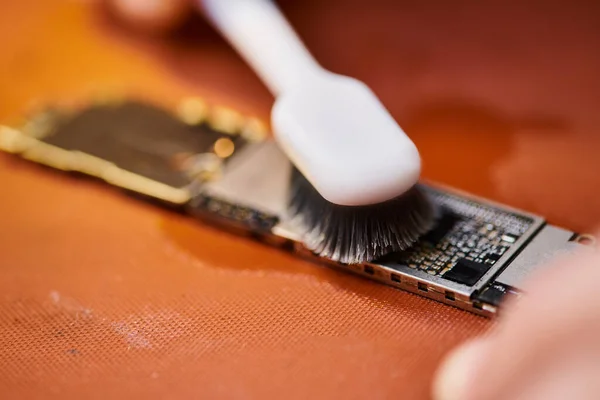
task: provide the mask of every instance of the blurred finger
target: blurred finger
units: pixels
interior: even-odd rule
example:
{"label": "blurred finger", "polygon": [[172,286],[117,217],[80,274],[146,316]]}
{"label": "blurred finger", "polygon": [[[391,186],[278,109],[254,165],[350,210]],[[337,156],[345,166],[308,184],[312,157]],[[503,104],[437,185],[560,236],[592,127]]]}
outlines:
{"label": "blurred finger", "polygon": [[192,11],[192,5],[190,0],[107,0],[108,5],[113,14],[128,25],[139,30],[150,33],[162,33],[170,31],[181,25]]}
{"label": "blurred finger", "polygon": [[478,345],[478,349],[472,344],[454,351],[440,369],[434,387],[435,400],[474,399],[479,400],[512,398],[537,399],[562,399],[565,393],[578,393],[582,399],[595,398],[600,392],[590,374],[595,376],[600,367],[600,349],[597,338],[600,333],[600,291],[596,290],[600,278],[600,259],[597,254],[590,253],[555,261],[554,265],[542,270],[527,286],[526,295],[519,303],[507,304],[506,314],[492,335],[485,339],[485,346]]}
{"label": "blurred finger", "polygon": [[469,380],[473,377],[480,363],[484,361],[488,344],[488,340],[484,339],[475,339],[455,349],[445,360],[438,370],[437,375],[434,381],[433,392],[433,399],[438,400],[464,400],[468,395],[468,391],[470,384]]}

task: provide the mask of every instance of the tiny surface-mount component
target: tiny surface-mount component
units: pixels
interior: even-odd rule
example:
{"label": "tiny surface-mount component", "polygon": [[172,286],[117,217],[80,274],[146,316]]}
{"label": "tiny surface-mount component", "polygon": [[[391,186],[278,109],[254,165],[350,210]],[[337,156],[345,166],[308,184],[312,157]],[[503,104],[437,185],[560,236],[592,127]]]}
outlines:
{"label": "tiny surface-mount component", "polygon": [[455,266],[442,275],[444,278],[452,281],[471,286],[478,282],[481,277],[489,270],[490,266],[488,265],[463,258],[458,260]]}
{"label": "tiny surface-mount component", "polygon": [[507,285],[501,284],[503,283],[494,282],[482,290],[479,294],[475,296],[476,300],[484,304],[489,304],[498,307],[502,304],[501,303],[511,296],[520,296],[520,293],[513,288]]}

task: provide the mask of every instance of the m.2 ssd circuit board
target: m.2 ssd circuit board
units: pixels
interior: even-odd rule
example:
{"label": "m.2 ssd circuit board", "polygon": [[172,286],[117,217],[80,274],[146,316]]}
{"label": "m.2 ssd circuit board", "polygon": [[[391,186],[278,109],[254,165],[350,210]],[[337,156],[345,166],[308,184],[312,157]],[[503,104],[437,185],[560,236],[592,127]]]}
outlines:
{"label": "m.2 ssd circuit board", "polygon": [[[248,230],[263,241],[289,249],[300,255],[418,294],[480,314],[489,316],[497,312],[505,297],[521,295],[520,286],[523,280],[555,254],[576,251],[584,246],[578,243],[580,236],[567,230],[546,224],[541,217],[482,199],[439,185],[421,184],[422,188],[439,210],[436,226],[406,251],[392,254],[365,264],[345,265],[317,257],[304,247],[299,229],[286,213],[289,178],[292,167],[285,156],[272,141],[250,144],[240,151],[225,169],[222,179],[206,183],[190,203],[190,212],[199,217],[217,221],[222,224]],[[239,216],[239,208],[252,211]],[[258,221],[253,212],[261,216]]]}
{"label": "m.2 ssd circuit board", "polygon": [[411,248],[365,264],[347,265],[317,257],[303,245],[301,231],[287,212],[291,164],[273,141],[268,139],[265,128],[256,119],[246,118],[229,109],[208,106],[199,99],[185,99],[173,114],[149,104],[133,101],[85,106],[77,110],[46,110],[32,116],[24,127],[0,127],[0,149],[55,169],[83,174],[99,179],[111,185],[179,209],[192,216],[296,253],[302,256],[479,314],[489,316],[497,312],[506,297],[521,295],[522,281],[556,254],[576,251],[581,248],[580,235],[545,223],[541,217],[437,185],[420,184],[440,212],[436,225]]}

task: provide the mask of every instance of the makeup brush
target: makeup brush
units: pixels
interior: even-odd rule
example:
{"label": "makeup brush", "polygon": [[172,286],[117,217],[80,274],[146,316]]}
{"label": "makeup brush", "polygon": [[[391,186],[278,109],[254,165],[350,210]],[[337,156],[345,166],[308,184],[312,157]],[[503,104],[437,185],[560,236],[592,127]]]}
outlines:
{"label": "makeup brush", "polygon": [[291,177],[289,210],[292,217],[304,231],[304,243],[317,254],[344,263],[358,263],[375,259],[388,253],[406,249],[432,226],[435,212],[427,197],[417,185],[421,169],[420,156],[415,146],[370,89],[358,80],[327,71],[315,61],[274,3],[268,0],[196,0],[203,8],[206,15],[254,69],[276,98],[272,113],[272,124],[276,141],[295,166]]}

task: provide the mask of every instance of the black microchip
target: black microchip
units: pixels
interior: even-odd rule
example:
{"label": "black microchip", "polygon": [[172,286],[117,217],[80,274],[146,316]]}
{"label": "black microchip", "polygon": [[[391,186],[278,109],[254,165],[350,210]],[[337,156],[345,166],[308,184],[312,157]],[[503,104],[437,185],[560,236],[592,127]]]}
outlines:
{"label": "black microchip", "polygon": [[[93,106],[62,120],[53,130],[52,134],[42,139],[45,142],[64,149],[79,151],[113,163],[124,170],[131,172],[176,188],[184,187],[190,184],[191,178],[176,164],[177,156],[210,152],[214,144],[218,139],[227,135],[212,129],[207,125],[190,126],[181,121],[168,112],[152,105],[132,101],[119,104]],[[234,139],[237,147],[241,138],[237,135]]]}
{"label": "black microchip", "polygon": [[499,306],[504,299],[509,295],[515,295],[517,294],[514,289],[506,285],[495,282],[485,288],[475,297],[478,301],[496,306]]}
{"label": "black microchip", "polygon": [[453,268],[444,274],[443,278],[462,284],[472,286],[479,281],[480,278],[490,269],[490,265],[488,265],[465,259],[460,259]]}

